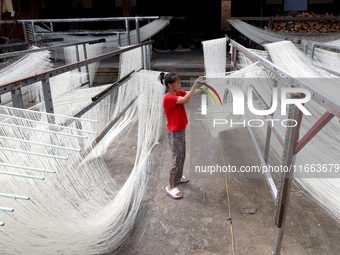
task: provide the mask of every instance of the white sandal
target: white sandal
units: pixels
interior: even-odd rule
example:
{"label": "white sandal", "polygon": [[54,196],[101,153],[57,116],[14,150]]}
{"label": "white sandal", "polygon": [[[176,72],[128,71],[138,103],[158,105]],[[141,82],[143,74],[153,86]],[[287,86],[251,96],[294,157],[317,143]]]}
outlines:
{"label": "white sandal", "polygon": [[189,179],[187,177],[183,176],[182,176],[180,180],[180,183],[185,183],[189,182]]}
{"label": "white sandal", "polygon": [[177,194],[181,192],[180,191],[177,187],[173,188],[171,191],[167,188],[169,187],[167,185],[166,190],[165,188],[167,194],[174,199],[178,199],[183,197],[183,195],[178,196]]}

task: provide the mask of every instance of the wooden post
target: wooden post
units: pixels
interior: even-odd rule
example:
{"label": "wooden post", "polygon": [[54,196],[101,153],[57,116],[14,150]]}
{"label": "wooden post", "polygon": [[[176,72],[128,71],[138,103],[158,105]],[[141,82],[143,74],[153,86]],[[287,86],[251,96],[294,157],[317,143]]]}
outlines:
{"label": "wooden post", "polygon": [[123,17],[129,17],[131,16],[130,9],[130,4],[129,2],[131,1],[127,0],[123,0],[122,4],[123,10]]}
{"label": "wooden post", "polygon": [[227,21],[227,19],[231,17],[231,0],[222,0],[221,3],[221,29],[223,30],[227,30],[225,29],[230,28],[230,24]]}

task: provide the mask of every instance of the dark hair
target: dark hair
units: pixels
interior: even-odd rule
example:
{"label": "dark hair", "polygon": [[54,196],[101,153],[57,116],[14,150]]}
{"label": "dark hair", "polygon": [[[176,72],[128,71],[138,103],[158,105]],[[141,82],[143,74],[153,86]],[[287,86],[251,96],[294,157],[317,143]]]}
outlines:
{"label": "dark hair", "polygon": [[164,72],[161,72],[159,76],[159,78],[160,82],[164,85],[169,89],[169,88],[168,84],[170,83],[171,84],[175,82],[179,77],[177,74],[173,73],[169,73],[165,74]]}

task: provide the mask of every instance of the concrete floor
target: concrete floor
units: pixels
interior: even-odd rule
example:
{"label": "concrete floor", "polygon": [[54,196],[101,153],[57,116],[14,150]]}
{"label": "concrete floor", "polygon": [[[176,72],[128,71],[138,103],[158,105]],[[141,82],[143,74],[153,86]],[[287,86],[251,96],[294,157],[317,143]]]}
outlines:
{"label": "concrete floor", "polygon": [[[169,254],[201,254],[205,255],[220,254],[271,254],[274,242],[275,231],[274,218],[274,203],[265,182],[262,178],[202,178],[193,177],[189,169],[191,151],[190,140],[190,122],[187,128],[187,158],[184,171],[190,178],[189,183],[179,185],[185,196],[180,200],[173,200],[163,190],[168,183],[171,152],[166,137],[166,123],[164,119],[162,136],[158,145],[153,149],[151,157],[152,163],[147,190],[142,202],[135,226],[128,237],[124,246],[112,254],[119,255],[132,254],[136,255]],[[300,187],[293,185],[282,250],[282,254],[339,254],[340,246],[339,240],[340,234],[340,224],[330,217],[325,210],[315,203]],[[220,138],[222,145],[218,150],[229,163],[234,165],[247,164],[257,164],[256,155],[246,129],[235,129],[221,134]],[[121,144],[114,144],[106,156],[106,159],[114,177],[122,184],[128,176],[133,164],[137,138],[137,126],[135,126],[118,142]],[[216,154],[216,160],[222,160],[222,156]]]}
{"label": "concrete floor", "polygon": [[[190,139],[195,129],[191,128],[190,120],[186,131],[187,151],[187,158],[184,169],[185,173],[190,179],[189,183],[181,184],[180,188],[184,195],[182,200],[173,200],[165,193],[164,189],[168,183],[171,152],[166,137],[166,120],[164,116],[162,133],[159,144],[153,149],[151,157],[151,165],[148,187],[142,202],[135,226],[122,247],[112,254],[119,255],[131,254],[135,255],[172,254],[194,254],[213,255],[226,254],[253,255],[271,254],[274,245],[275,229],[274,219],[275,205],[265,181],[260,175],[256,178],[236,178],[232,176],[220,176],[216,178],[204,178],[194,175],[190,169],[190,157],[194,155],[198,157],[205,156],[206,151],[195,146]],[[293,183],[282,249],[282,254],[340,254],[340,225],[300,187]],[[216,162],[222,164],[229,164],[237,166],[259,164],[258,159],[247,130],[242,128],[227,131],[220,134],[219,138],[221,146],[207,149],[213,150]],[[127,179],[132,168],[136,151],[137,135],[137,125],[135,125],[117,142],[113,144],[105,157],[114,178],[121,184]],[[184,68],[190,66],[197,69],[188,71],[203,72],[203,56],[198,52],[188,53],[160,53],[153,61],[153,70],[160,70],[169,71],[176,66],[177,72],[189,72]],[[208,147],[206,141],[200,141],[204,148]],[[189,119],[190,113],[190,107],[186,107]]]}

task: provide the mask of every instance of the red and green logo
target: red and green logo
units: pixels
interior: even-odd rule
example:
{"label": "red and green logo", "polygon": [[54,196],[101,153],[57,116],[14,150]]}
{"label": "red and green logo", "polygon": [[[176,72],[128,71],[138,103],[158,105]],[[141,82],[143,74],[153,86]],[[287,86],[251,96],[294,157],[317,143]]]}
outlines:
{"label": "red and green logo", "polygon": [[[204,86],[205,86],[215,93],[215,94],[219,100],[219,101],[222,107],[222,102],[220,97],[216,90],[211,86],[205,83],[204,82]],[[214,97],[211,92],[210,93],[207,89],[199,88],[200,89],[204,91],[211,97],[215,104],[216,105],[217,105],[216,101]]]}

